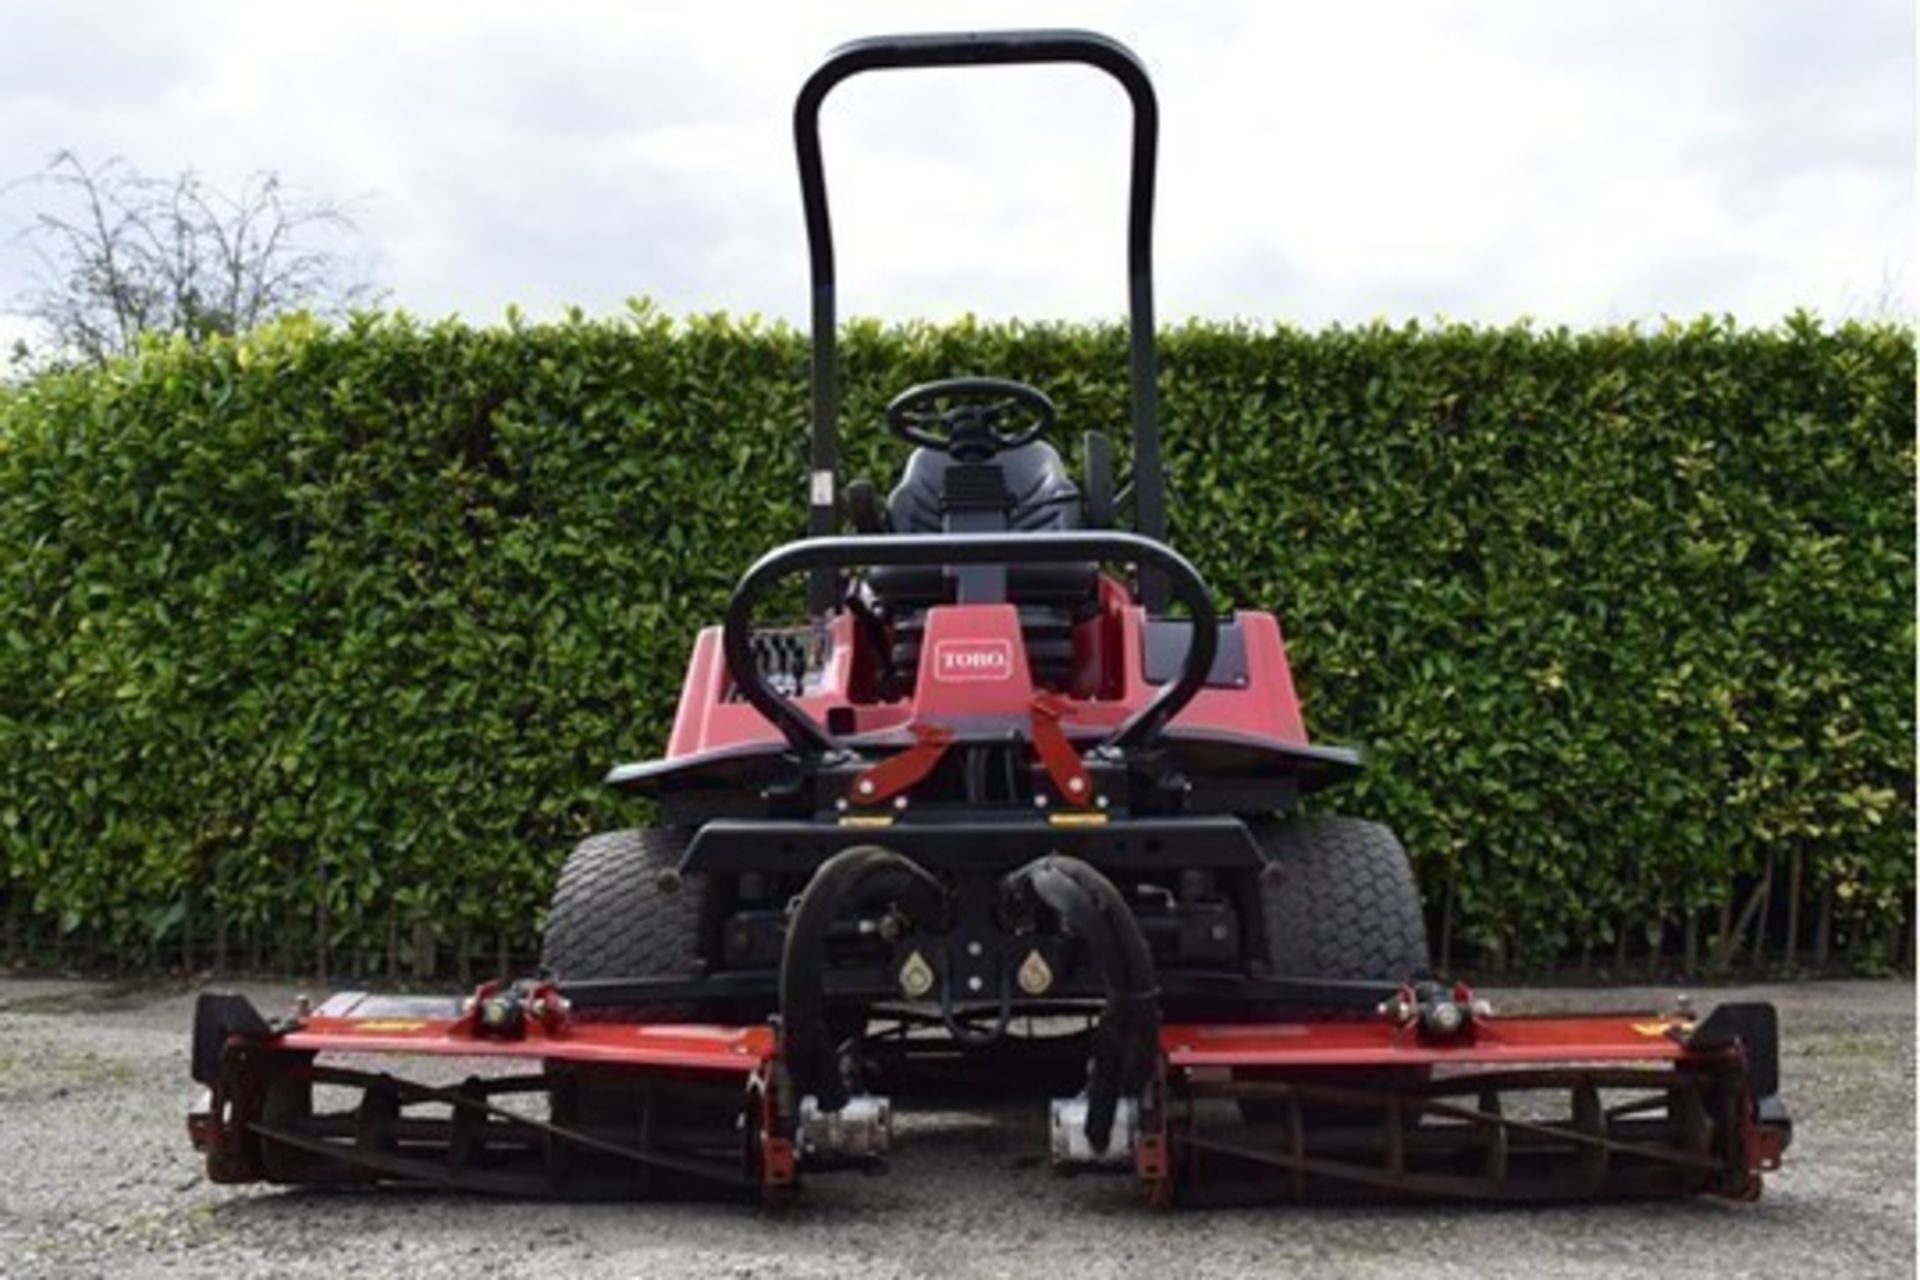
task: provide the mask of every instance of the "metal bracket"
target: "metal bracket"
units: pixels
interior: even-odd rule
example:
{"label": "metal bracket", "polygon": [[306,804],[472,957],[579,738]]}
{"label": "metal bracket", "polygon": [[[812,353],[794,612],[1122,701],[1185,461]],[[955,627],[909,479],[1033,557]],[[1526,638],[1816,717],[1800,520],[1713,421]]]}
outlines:
{"label": "metal bracket", "polygon": [[954,739],[952,731],[939,724],[914,722],[909,727],[916,740],[913,745],[856,775],[849,789],[848,801],[855,806],[870,806],[884,803],[925,779],[937,765]]}
{"label": "metal bracket", "polygon": [[1083,761],[1060,727],[1060,722],[1070,705],[1067,700],[1054,693],[1042,692],[1034,697],[1031,708],[1032,741],[1036,754],[1057,791],[1065,802],[1076,807],[1091,806],[1095,799],[1092,781]]}

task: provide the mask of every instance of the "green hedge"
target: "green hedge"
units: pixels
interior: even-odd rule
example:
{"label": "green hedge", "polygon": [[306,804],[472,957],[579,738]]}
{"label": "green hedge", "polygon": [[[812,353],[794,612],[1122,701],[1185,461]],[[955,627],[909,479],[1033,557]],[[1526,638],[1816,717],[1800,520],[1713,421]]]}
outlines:
{"label": "green hedge", "polygon": [[[302,318],[202,350],[160,346],[105,370],[50,373],[0,393],[0,875],[14,947],[84,938],[103,955],[353,967],[530,946],[555,862],[582,831],[634,817],[595,783],[607,763],[660,750],[691,638],[755,554],[800,528],[805,344],[789,330],[709,317],[674,323],[643,307],[620,319],[482,329],[369,317],[334,331]],[[1449,951],[1537,964],[1587,953],[1651,956],[1752,936],[1805,953],[1884,933],[1913,892],[1914,344],[1906,329],[1795,320],[1771,331],[1709,321],[1655,332],[1373,326],[1314,333],[1195,324],[1168,332],[1161,350],[1175,539],[1227,600],[1280,613],[1316,734],[1371,747],[1372,767],[1343,805],[1396,823],[1412,849]],[[916,379],[965,370],[1022,376],[1052,393],[1071,428],[1124,424],[1124,337],[1113,328],[967,324],[851,329],[845,358],[853,452],[869,475],[897,471],[899,450],[876,423],[885,396]]]}

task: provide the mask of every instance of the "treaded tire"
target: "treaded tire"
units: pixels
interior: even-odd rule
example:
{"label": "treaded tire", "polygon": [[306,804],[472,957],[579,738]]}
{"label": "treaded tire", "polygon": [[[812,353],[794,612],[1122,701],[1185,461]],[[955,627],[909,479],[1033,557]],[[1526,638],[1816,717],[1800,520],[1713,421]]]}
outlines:
{"label": "treaded tire", "polygon": [[[1402,981],[1429,974],[1429,947],[1417,884],[1404,849],[1391,829],[1376,822],[1335,816],[1300,816],[1249,825],[1280,874],[1261,877],[1259,888],[1268,963],[1273,977]],[[1306,1085],[1389,1090],[1411,1087],[1427,1077],[1428,1068],[1287,1069],[1267,1076]],[[1378,1110],[1323,1104],[1314,1107],[1304,1119],[1309,1131],[1378,1124]],[[1347,1020],[1368,1015],[1354,1010],[1286,1005],[1251,1010],[1254,1021]],[[1281,1104],[1243,1099],[1239,1106],[1248,1124],[1274,1124],[1285,1120],[1287,1110]],[[1402,1123],[1408,1131],[1418,1126],[1420,1114],[1413,1110]]]}
{"label": "treaded tire", "polygon": [[[558,981],[624,977],[694,977],[700,973],[709,892],[705,876],[687,875],[676,892],[661,892],[660,873],[677,867],[687,842],[683,834],[673,830],[651,828],[599,833],[580,842],[567,857],[556,884],[541,953],[542,970]],[[675,1004],[578,1010],[576,1017],[584,1021],[665,1021],[698,1017],[697,1007]]]}
{"label": "treaded tire", "polygon": [[1426,930],[1418,890],[1408,858],[1394,832],[1380,823],[1343,817],[1307,816],[1253,825],[1254,834],[1280,874],[1262,877],[1259,890],[1266,941],[1266,957],[1275,977],[1401,981],[1428,972],[1430,960]]}

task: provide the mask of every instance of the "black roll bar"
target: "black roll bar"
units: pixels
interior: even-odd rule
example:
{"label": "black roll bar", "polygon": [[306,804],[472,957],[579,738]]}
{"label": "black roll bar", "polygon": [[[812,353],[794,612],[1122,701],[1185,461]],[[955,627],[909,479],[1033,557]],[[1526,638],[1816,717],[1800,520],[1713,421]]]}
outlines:
{"label": "black roll bar", "polygon": [[[1134,108],[1128,230],[1129,361],[1134,527],[1140,534],[1160,542],[1166,538],[1164,484],[1159,445],[1151,254],[1151,235],[1158,127],[1157,100],[1142,63],[1125,45],[1096,33],[1068,29],[873,37],[836,48],[805,83],[795,103],[793,124],[808,238],[811,281],[811,431],[808,535],[819,538],[838,531],[833,486],[816,478],[836,472],[839,398],[836,362],[836,313],[834,253],[818,125],[821,104],[834,86],[858,73],[888,69],[1059,63],[1082,63],[1110,74],[1126,91]],[[820,570],[809,576],[808,610],[818,617],[834,605],[835,583],[831,571]],[[1163,612],[1168,602],[1168,586],[1158,572],[1143,566],[1140,598],[1151,614]]]}
{"label": "black roll bar", "polygon": [[754,607],[773,583],[794,573],[864,566],[939,566],[991,563],[1014,565],[1098,561],[1131,562],[1160,571],[1170,583],[1174,597],[1186,606],[1191,620],[1191,640],[1181,672],[1144,707],[1110,734],[1101,746],[1119,749],[1142,747],[1151,741],[1203,686],[1215,661],[1219,619],[1203,580],[1189,561],[1164,544],[1130,532],[1070,532],[927,535],[871,535],[806,539],[777,548],[752,565],[733,591],[724,616],[723,653],[732,681],[744,699],[771,722],[801,756],[821,756],[844,750],[834,737],[766,681],[750,643]]}

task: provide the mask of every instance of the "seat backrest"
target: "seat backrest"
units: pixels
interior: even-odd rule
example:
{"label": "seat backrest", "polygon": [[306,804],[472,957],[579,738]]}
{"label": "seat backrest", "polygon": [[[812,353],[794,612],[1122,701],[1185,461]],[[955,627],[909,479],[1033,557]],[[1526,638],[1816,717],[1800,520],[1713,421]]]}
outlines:
{"label": "seat backrest", "polygon": [[[1070,530],[1082,527],[1081,492],[1068,475],[1057,450],[1043,440],[1000,452],[989,465],[1000,467],[1010,502],[1006,525],[1012,531]],[[948,470],[955,463],[946,453],[918,447],[909,458],[900,481],[888,500],[890,523],[894,532],[939,534],[944,531],[943,506]]]}

